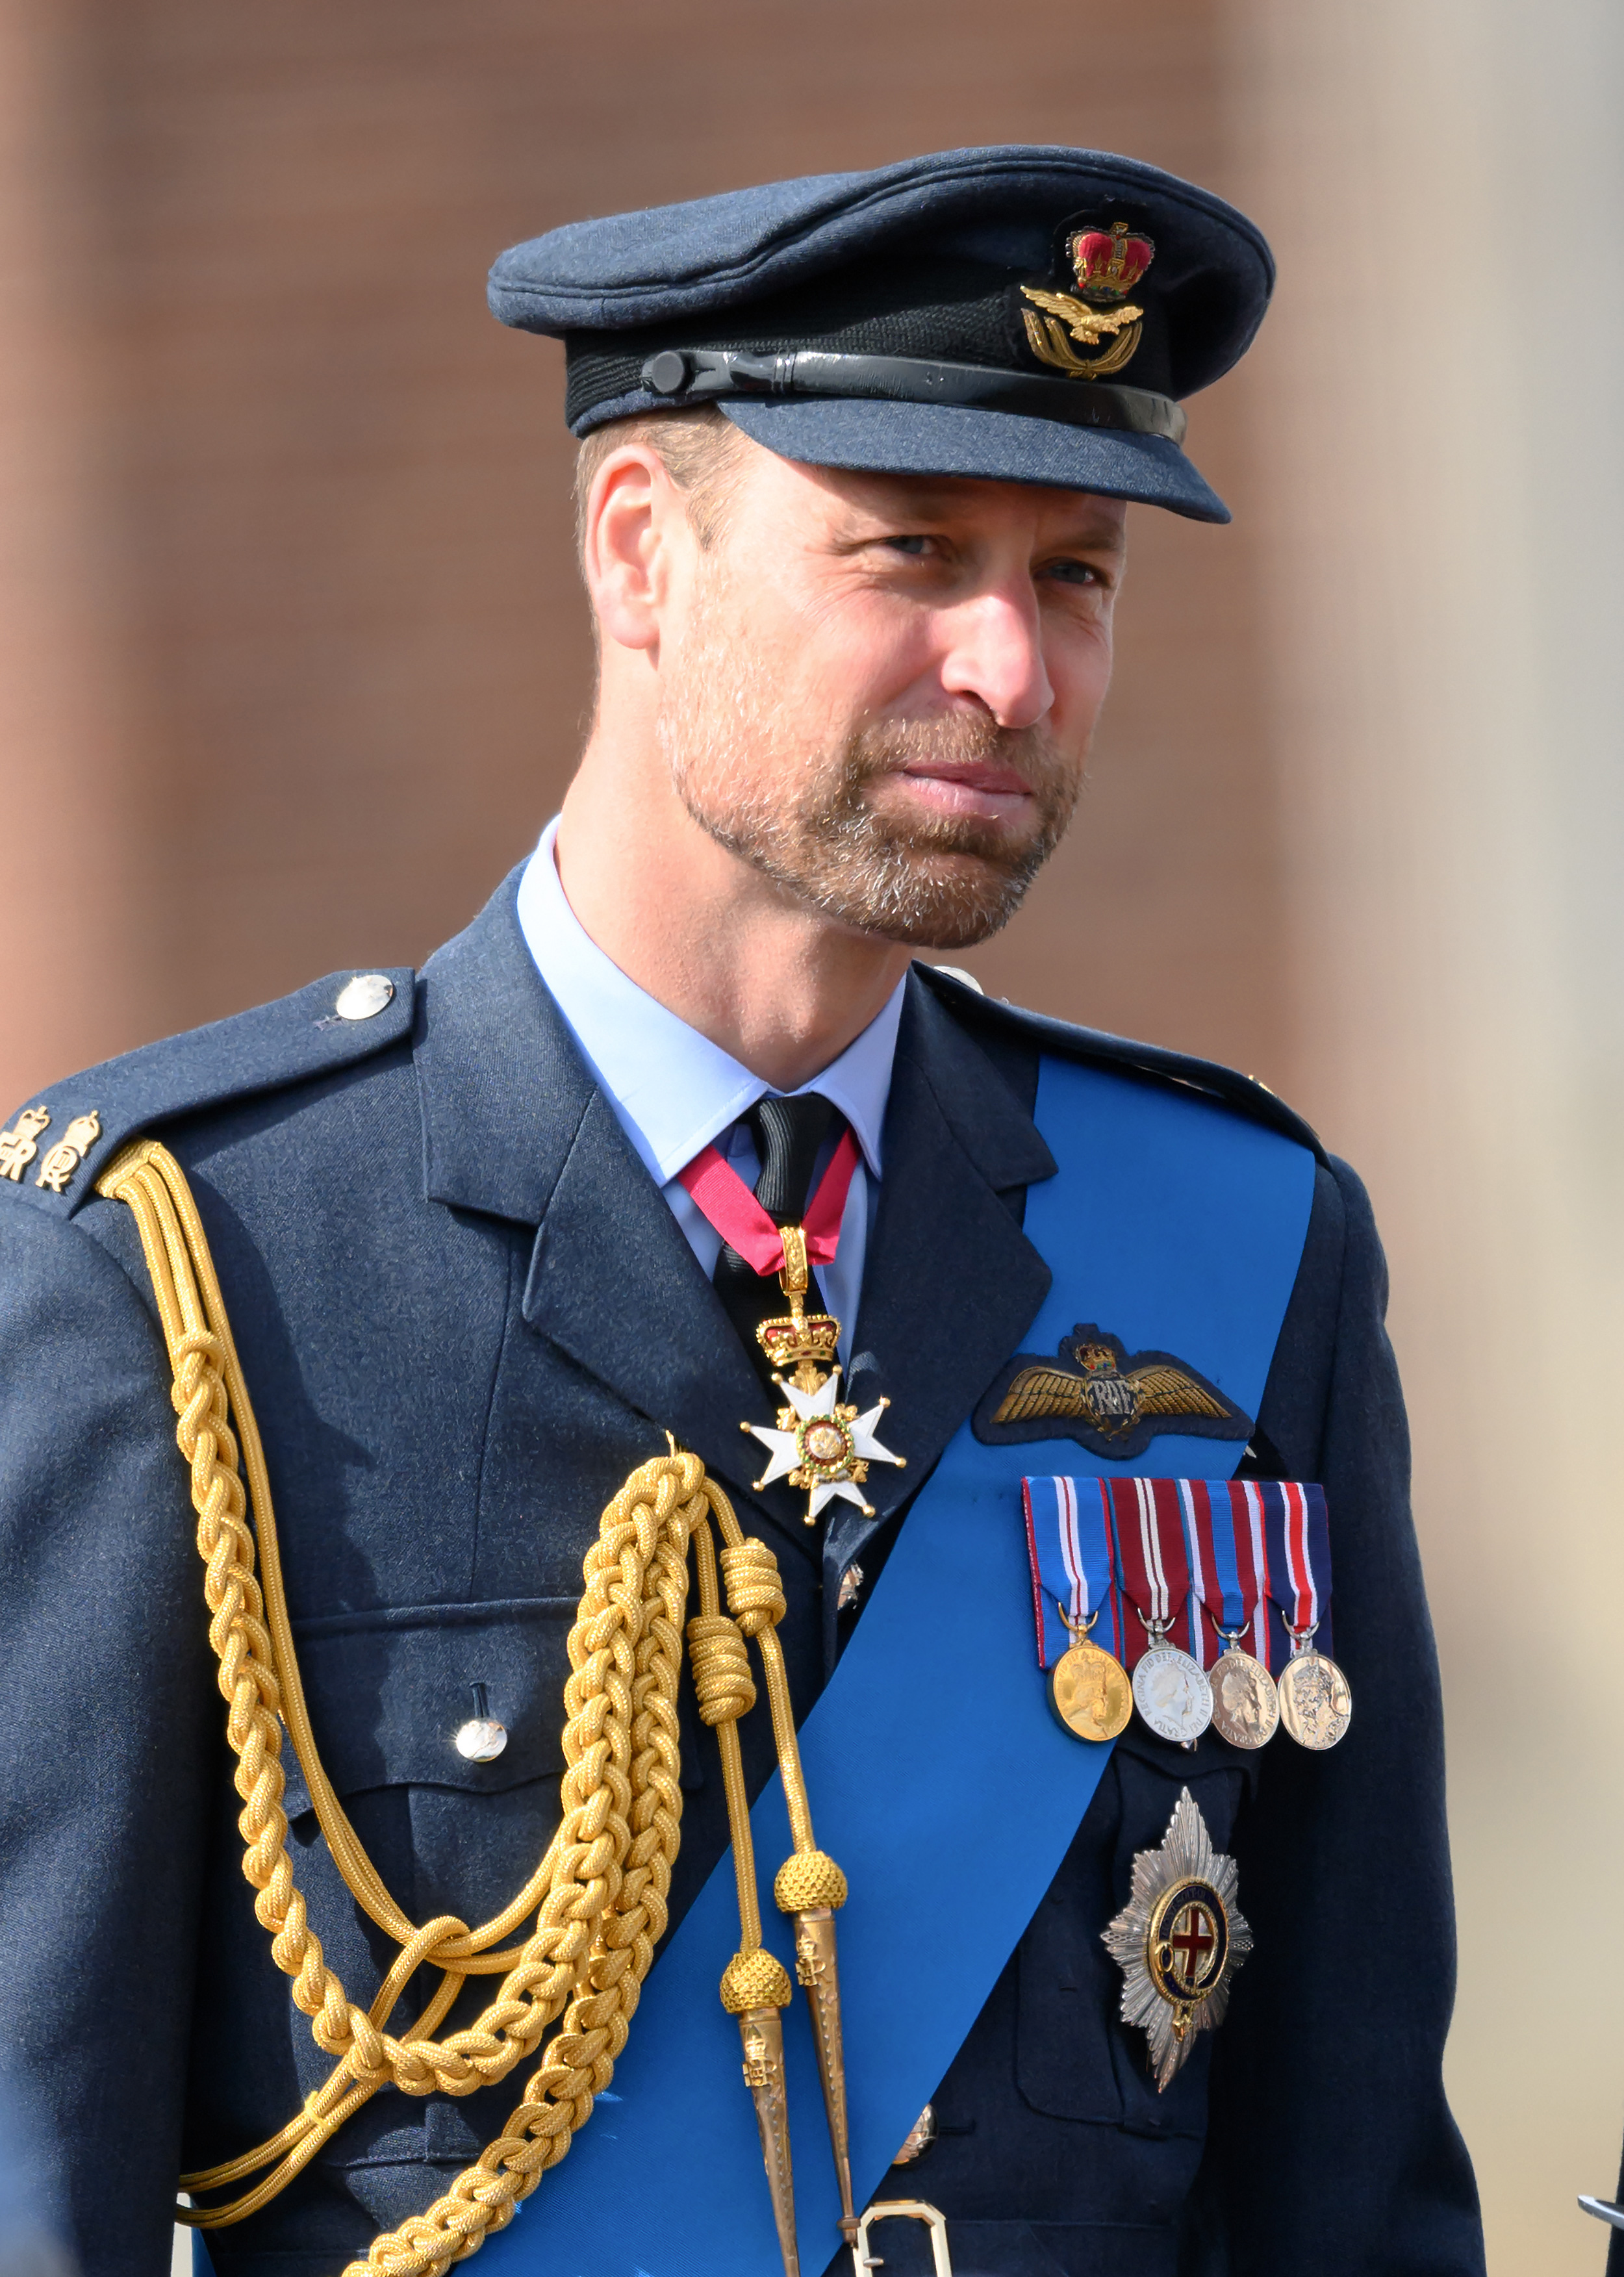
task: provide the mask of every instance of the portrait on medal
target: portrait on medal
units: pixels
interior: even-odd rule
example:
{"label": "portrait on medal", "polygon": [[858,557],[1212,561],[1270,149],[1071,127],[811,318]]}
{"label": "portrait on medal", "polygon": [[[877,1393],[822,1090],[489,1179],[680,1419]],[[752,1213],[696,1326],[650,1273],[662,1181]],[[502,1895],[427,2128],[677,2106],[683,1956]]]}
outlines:
{"label": "portrait on medal", "polygon": [[1143,1681],[1142,1690],[1148,1705],[1167,1721],[1180,1721],[1195,1709],[1197,1691],[1191,1672],[1179,1663],[1170,1659],[1158,1663]]}
{"label": "portrait on medal", "polygon": [[1101,1736],[1121,1729],[1132,1706],[1131,1688],[1125,1672],[1114,1657],[1103,1651],[1073,1649],[1064,1655],[1056,1668],[1053,1679],[1055,1703],[1063,1721],[1073,1728]]}
{"label": "portrait on medal", "polygon": [[1259,1684],[1250,1671],[1237,1665],[1224,1670],[1219,1680],[1219,1693],[1222,1707],[1230,1719],[1249,1738],[1262,1733],[1267,1721]]}

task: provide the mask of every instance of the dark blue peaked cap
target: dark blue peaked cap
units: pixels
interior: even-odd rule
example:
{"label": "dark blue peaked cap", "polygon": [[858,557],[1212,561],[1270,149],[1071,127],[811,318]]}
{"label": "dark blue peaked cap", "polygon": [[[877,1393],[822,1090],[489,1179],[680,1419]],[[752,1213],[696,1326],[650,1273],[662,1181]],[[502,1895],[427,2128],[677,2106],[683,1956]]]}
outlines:
{"label": "dark blue peaked cap", "polygon": [[936,153],[865,172],[809,177],[561,227],[502,254],[490,273],[489,302],[503,323],[563,339],[567,352],[567,420],[578,438],[616,417],[713,401],[755,441],[803,463],[925,475],[975,476],[1076,488],[1156,504],[1200,520],[1228,521],[1228,510],[1184,454],[1181,399],[1225,373],[1249,345],[1266,308],[1275,272],[1266,240],[1243,216],[1212,195],[1139,161],[1064,147],[1009,147]]}

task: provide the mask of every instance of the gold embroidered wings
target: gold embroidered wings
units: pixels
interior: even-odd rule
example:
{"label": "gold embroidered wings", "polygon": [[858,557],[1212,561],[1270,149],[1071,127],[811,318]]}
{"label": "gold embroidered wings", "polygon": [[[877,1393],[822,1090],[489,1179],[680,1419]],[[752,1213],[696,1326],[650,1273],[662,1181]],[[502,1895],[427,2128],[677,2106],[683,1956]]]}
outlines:
{"label": "gold embroidered wings", "polygon": [[1163,1362],[1128,1372],[1126,1379],[1137,1387],[1142,1412],[1159,1413],[1191,1413],[1221,1419],[1228,1417],[1234,1411],[1183,1369]]}
{"label": "gold embroidered wings", "polygon": [[[1048,1364],[1026,1367],[1017,1374],[992,1420],[999,1425],[1049,1416],[1100,1418],[1099,1379]],[[1128,1413],[1109,1418],[1120,1429],[1143,1413],[1199,1415],[1224,1420],[1235,1412],[1182,1368],[1163,1360],[1113,1375],[1107,1380],[1130,1389]]]}
{"label": "gold embroidered wings", "polygon": [[1030,286],[1022,286],[1023,296],[1049,315],[1064,321],[1073,339],[1086,346],[1097,346],[1107,335],[1114,335],[1142,319],[1144,310],[1130,304],[1110,310],[1094,310],[1076,296]]}

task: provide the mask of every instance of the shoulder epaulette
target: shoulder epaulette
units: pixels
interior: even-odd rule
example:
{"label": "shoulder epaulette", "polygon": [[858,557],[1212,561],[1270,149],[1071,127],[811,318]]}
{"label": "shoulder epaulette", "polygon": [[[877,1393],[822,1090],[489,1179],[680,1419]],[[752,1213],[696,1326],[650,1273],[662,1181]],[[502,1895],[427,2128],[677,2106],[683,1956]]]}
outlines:
{"label": "shoulder epaulette", "polygon": [[913,968],[963,1021],[1019,1038],[1041,1048],[1093,1062],[1143,1079],[1183,1089],[1275,1130],[1311,1150],[1321,1163],[1327,1161],[1325,1150],[1311,1126],[1262,1083],[1231,1068],[1167,1048],[1072,1024],[986,995],[952,973],[921,963]]}
{"label": "shoulder epaulette", "polygon": [[0,1193],[27,1199],[53,1215],[68,1216],[94,1195],[96,1175],[129,1138],[204,1108],[279,1089],[370,1057],[410,1032],[414,1011],[415,974],[410,967],[376,971],[331,975],[278,1001],[140,1048],[48,1086],[0,1131]]}

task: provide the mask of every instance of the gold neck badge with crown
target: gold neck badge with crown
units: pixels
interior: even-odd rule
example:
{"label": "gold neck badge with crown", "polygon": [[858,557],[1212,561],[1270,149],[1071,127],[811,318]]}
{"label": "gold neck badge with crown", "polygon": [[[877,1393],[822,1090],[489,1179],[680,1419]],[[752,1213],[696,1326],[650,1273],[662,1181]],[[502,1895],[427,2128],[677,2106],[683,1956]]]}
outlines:
{"label": "gold neck badge with crown", "polygon": [[759,1322],[755,1334],[787,1403],[777,1413],[775,1428],[743,1422],[740,1429],[761,1441],[773,1458],[754,1488],[758,1491],[781,1479],[809,1496],[804,1521],[812,1526],[832,1499],[844,1498],[872,1517],[873,1510],[861,1491],[871,1461],[905,1466],[905,1460],[881,1444],[874,1429],[889,1402],[885,1397],[865,1411],[839,1401],[838,1321],[827,1314],[808,1314],[804,1307],[811,1280],[804,1227],[782,1228],[784,1265],[778,1277],[790,1312]]}

